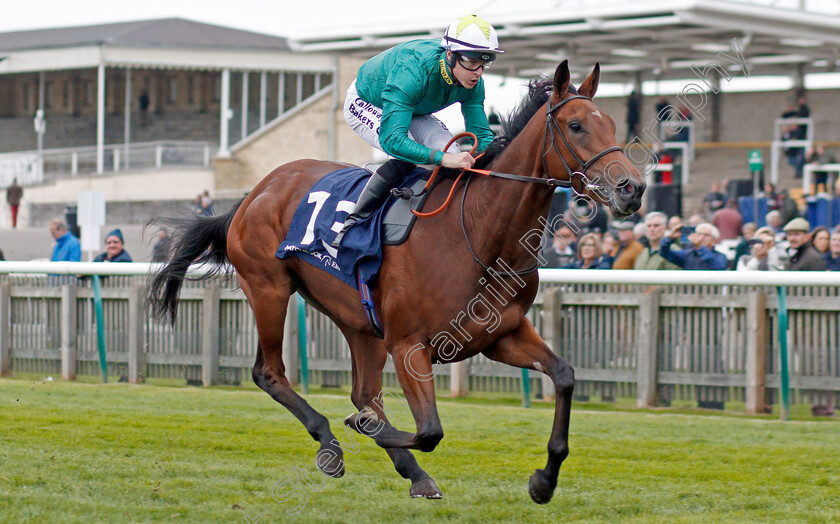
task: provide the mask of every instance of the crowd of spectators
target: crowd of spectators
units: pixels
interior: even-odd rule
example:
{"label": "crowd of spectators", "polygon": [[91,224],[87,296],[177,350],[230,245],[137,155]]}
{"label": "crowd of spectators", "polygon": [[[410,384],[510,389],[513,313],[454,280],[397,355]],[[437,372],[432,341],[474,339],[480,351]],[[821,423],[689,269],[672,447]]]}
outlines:
{"label": "crowd of spectators", "polygon": [[[766,215],[767,226],[759,228],[753,223],[742,224],[742,217],[731,200],[727,205],[714,211],[709,221],[702,215],[692,215],[685,224],[679,216],[668,216],[658,211],[643,213],[638,223],[631,220],[609,222],[605,227],[592,216],[583,221],[570,210],[563,216],[542,253],[543,267],[570,269],[723,270],[806,271],[840,271],[840,225],[831,230],[824,227],[812,228],[806,219],[796,216],[784,221],[781,211],[774,209]],[[606,214],[599,207],[596,212]]]}

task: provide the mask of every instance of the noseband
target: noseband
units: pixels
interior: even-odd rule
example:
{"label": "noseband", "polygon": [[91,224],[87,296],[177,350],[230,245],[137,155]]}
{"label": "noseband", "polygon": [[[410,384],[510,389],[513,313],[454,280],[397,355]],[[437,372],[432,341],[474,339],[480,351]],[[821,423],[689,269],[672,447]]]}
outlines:
{"label": "noseband", "polygon": [[[598,153],[585,162],[577,155],[554,118],[552,116],[553,112],[572,100],[579,99],[591,101],[588,97],[581,95],[576,95],[564,99],[553,105],[548,104],[546,115],[547,119],[543,141],[542,165],[544,172],[548,174],[546,163],[546,158],[551,151],[555,152],[562,162],[568,174],[568,181],[556,180],[554,185],[570,188],[578,195],[583,196],[590,191],[603,189],[603,187],[589,179],[586,174],[587,169],[604,156],[615,151],[621,151],[620,147],[616,146],[610,147]],[[577,164],[581,166],[581,171],[573,171],[561,152],[556,141],[557,134],[561,138],[563,143]],[[579,179],[584,192],[578,192],[574,185],[575,176]],[[549,135],[551,139],[551,147],[546,147]]]}

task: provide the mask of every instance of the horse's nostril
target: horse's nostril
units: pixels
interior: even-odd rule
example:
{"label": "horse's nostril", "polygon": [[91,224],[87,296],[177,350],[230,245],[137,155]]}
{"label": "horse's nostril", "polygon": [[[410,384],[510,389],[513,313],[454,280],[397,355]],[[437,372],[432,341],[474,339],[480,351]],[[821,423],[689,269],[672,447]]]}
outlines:
{"label": "horse's nostril", "polygon": [[636,192],[636,188],[634,184],[629,180],[625,180],[618,184],[617,189],[618,194],[623,198],[632,198]]}

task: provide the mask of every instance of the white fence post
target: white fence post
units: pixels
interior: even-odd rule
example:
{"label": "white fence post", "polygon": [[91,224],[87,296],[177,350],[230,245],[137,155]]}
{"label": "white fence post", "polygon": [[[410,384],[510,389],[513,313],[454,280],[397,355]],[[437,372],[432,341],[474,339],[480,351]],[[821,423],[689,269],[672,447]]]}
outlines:
{"label": "white fence post", "polygon": [[749,292],[746,316],[748,331],[747,337],[746,374],[746,409],[747,413],[755,414],[764,413],[766,376],[766,344],[767,340],[766,303],[766,295],[761,289]]}
{"label": "white fence post", "polygon": [[469,363],[466,361],[459,361],[450,365],[450,394],[454,397],[458,397],[467,396],[469,392]]}
{"label": "white fence post", "polygon": [[292,295],[288,303],[285,321],[283,341],[282,358],[285,369],[285,375],[291,386],[299,385],[300,380],[299,333],[298,325],[299,319],[297,295]]}
{"label": "white fence post", "polygon": [[657,391],[657,378],[658,348],[660,327],[659,322],[659,310],[661,289],[657,287],[650,287],[639,297],[639,309],[637,343],[638,347],[637,360],[637,404],[639,408],[655,407]]}
{"label": "white fence post", "polygon": [[75,380],[76,376],[77,351],[76,290],[76,285],[62,285],[61,290],[61,346],[60,350],[61,356],[61,371],[63,380]]}
{"label": "white fence post", "polygon": [[155,149],[155,164],[156,168],[160,168],[162,167],[163,155],[163,146],[161,145],[157,145]]}
{"label": "white fence post", "polygon": [[0,377],[10,375],[12,366],[11,355],[11,307],[10,282],[4,282],[0,284]]}
{"label": "white fence post", "polygon": [[135,384],[144,382],[145,369],[145,334],[144,330],[146,318],[143,300],[143,294],[145,287],[141,284],[137,284],[129,290],[128,306],[129,310],[128,343],[128,380],[130,384]]}
{"label": "white fence post", "polygon": [[[542,328],[544,341],[546,342],[554,353],[559,355],[560,340],[561,334],[559,326],[560,319],[559,317],[562,312],[562,295],[559,287],[552,287],[544,291],[543,296],[543,317]],[[554,383],[551,377],[543,372],[541,379],[542,399],[548,401],[554,401],[556,397],[556,392],[554,387]]]}
{"label": "white fence post", "polygon": [[203,294],[202,339],[202,386],[208,386],[217,384],[219,375],[219,337],[220,303],[221,290],[218,284],[214,283],[208,285]]}

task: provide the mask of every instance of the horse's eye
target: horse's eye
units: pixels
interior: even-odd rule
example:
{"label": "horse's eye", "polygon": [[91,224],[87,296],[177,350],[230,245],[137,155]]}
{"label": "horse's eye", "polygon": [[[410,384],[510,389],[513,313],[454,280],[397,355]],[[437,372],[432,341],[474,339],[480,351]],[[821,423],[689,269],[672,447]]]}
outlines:
{"label": "horse's eye", "polygon": [[572,132],[579,133],[583,131],[583,129],[582,125],[578,122],[572,122],[569,126]]}

